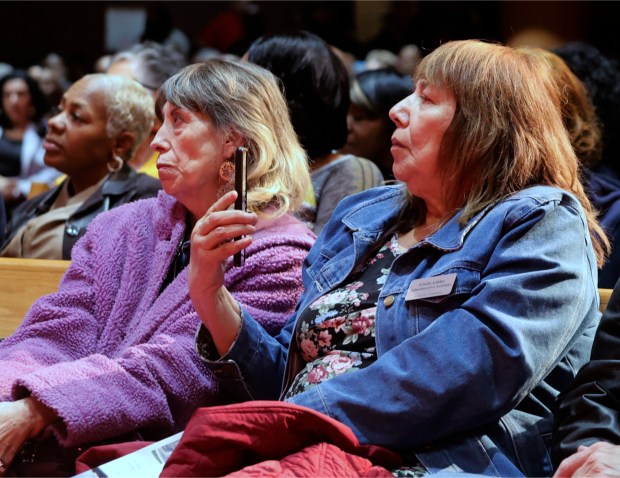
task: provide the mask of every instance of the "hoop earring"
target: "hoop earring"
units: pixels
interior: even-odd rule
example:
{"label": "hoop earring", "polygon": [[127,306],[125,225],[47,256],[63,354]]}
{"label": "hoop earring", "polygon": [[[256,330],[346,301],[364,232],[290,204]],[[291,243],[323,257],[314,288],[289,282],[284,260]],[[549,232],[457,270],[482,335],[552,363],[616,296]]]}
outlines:
{"label": "hoop earring", "polygon": [[120,156],[116,155],[112,156],[112,161],[107,163],[107,168],[110,173],[115,173],[121,170],[124,164],[124,162]]}

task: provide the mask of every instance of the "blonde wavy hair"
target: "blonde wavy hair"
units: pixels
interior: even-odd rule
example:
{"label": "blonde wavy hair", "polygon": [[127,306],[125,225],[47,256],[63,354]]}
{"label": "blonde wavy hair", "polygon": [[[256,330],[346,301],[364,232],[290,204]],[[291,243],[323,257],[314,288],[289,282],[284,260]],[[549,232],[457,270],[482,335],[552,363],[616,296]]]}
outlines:
{"label": "blonde wavy hair", "polygon": [[442,141],[440,156],[445,177],[444,199],[456,209],[461,208],[463,223],[485,207],[528,187],[536,185],[551,185],[568,191],[576,196],[584,208],[599,267],[603,263],[610,248],[608,239],[596,219],[596,212],[584,191],[580,176],[580,165],[563,122],[562,113],[563,97],[559,90],[553,70],[547,60],[529,50],[475,40],[446,42],[421,60],[414,75],[414,81],[425,80],[432,85],[452,90],[456,99],[456,109],[454,117]]}
{"label": "blonde wavy hair", "polygon": [[132,158],[136,150],[150,131],[153,125],[155,117],[154,110],[154,102],[152,94],[136,81],[122,77],[108,74],[98,73],[85,75],[83,79],[94,80],[100,85],[105,99],[106,117],[107,121],[106,132],[109,138],[113,138],[125,130],[134,134],[134,140],[132,146],[124,154],[123,160],[128,161]]}
{"label": "blonde wavy hair", "polygon": [[159,119],[165,102],[206,115],[220,131],[235,131],[243,137],[248,151],[248,189],[247,204],[250,211],[275,217],[294,211],[300,206],[311,184],[306,154],[300,145],[291,123],[286,102],[275,76],[263,68],[253,64],[234,60],[212,59],[202,63],[189,65],[167,80],[159,90],[155,106]]}

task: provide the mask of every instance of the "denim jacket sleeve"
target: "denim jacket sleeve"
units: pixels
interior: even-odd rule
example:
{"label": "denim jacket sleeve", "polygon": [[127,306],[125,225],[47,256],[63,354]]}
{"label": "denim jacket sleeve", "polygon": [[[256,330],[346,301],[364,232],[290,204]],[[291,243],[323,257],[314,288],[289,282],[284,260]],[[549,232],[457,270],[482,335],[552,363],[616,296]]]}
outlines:
{"label": "denim jacket sleeve", "polygon": [[234,401],[243,401],[252,399],[261,400],[275,400],[279,397],[283,380],[289,341],[291,332],[294,327],[294,314],[277,337],[270,336],[265,330],[242,306],[242,325],[238,335],[228,352],[223,357],[218,357],[214,347],[209,346],[210,338],[205,328],[201,325],[198,337],[198,352],[206,361],[206,365],[218,378],[225,395]]}
{"label": "denim jacket sleeve", "polygon": [[[592,321],[596,292],[594,257],[582,209],[572,197],[561,194],[550,197],[509,199],[493,207],[467,235],[460,250],[442,271],[429,266],[421,275],[431,276],[466,269],[475,277],[447,304],[422,304],[417,301],[405,301],[406,289],[394,294],[395,300],[389,308],[380,298],[377,308],[378,360],[365,369],[335,377],[291,398],[291,402],[318,410],[348,425],[362,441],[397,449],[411,449],[495,423],[518,404],[548,375]],[[440,260],[421,245],[396,259],[385,285],[412,270],[420,271],[427,263]]]}

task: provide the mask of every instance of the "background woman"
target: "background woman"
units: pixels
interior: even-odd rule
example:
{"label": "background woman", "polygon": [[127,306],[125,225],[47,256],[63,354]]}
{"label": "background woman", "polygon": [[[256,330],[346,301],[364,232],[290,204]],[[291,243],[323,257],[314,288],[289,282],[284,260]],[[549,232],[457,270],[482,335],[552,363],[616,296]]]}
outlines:
{"label": "background woman", "polygon": [[[381,445],[401,454],[408,473],[418,476],[443,470],[506,476],[548,476],[553,472],[545,439],[551,433],[553,397],[573,378],[576,369],[587,361],[599,315],[596,267],[603,261],[609,245],[578,179],[578,162],[562,120],[560,97],[552,71],[543,58],[504,46],[476,41],[446,42],[423,59],[415,72],[415,92],[392,108],[394,175],[402,184],[372,189],[343,200],[306,258],[303,275],[305,289],[294,314],[277,338],[266,337],[246,310],[229,295],[219,272],[222,263],[242,246],[225,241],[248,230],[249,214],[233,229],[233,215],[226,209],[234,198],[225,195],[195,228],[190,271],[190,295],[206,329],[198,338],[212,340],[215,348],[198,347],[215,371],[225,359],[231,386],[240,391],[239,378],[253,399],[281,399],[346,424],[361,444]],[[188,458],[184,442],[193,438],[187,431],[164,471],[165,476],[187,476],[178,456]],[[228,438],[237,431],[220,423]]]}
{"label": "background woman", "polygon": [[[157,91],[166,80],[187,64],[185,57],[170,45],[166,46],[152,41],[147,41],[134,45],[129,49],[115,54],[111,59],[106,71],[108,73],[134,79],[156,96]],[[158,178],[156,165],[157,153],[149,147],[160,125],[159,119],[156,118],[150,132],[137,149],[130,163],[133,168],[137,170]]]}
{"label": "background woman", "polygon": [[23,203],[14,211],[7,229],[7,235],[0,251],[0,256],[54,259],[71,259],[73,245],[85,232],[87,226],[97,214],[134,200],[155,196],[160,188],[159,180],[135,172],[126,164],[152,126],[154,117],[153,100],[149,93],[135,81],[110,75],[95,74],[86,76],[70,87],[61,100],[59,113],[50,119],[44,144],[46,164],[65,174],[67,178],[58,186]]}
{"label": "background woman", "polygon": [[0,189],[8,208],[12,208],[28,196],[33,182],[44,183],[51,186],[55,178],[60,174],[56,169],[46,166],[43,161],[42,137],[45,133],[45,125],[40,122],[49,109],[46,100],[37,83],[23,70],[14,70],[0,79],[1,104],[0,113]]}
{"label": "background woman", "polygon": [[[164,191],[158,197],[128,204],[98,216],[74,248],[72,262],[56,293],[37,300],[14,335],[0,342],[0,438],[0,461],[8,466],[26,438],[38,436],[47,427],[48,440],[35,447],[37,451],[52,450],[51,456],[62,456],[55,445],[57,439],[63,450],[103,440],[134,439],[155,440],[182,430],[196,407],[228,402],[233,398],[220,391],[216,374],[209,372],[195,352],[195,336],[199,320],[188,296],[187,273],[192,228],[221,194],[233,187],[234,168],[230,158],[239,145],[249,148],[248,208],[261,219],[247,233],[254,237],[238,241],[247,247],[245,266],[221,265],[227,287],[253,314],[268,333],[276,334],[292,311],[301,291],[300,278],[301,264],[314,239],[313,233],[289,214],[301,201],[310,179],[306,159],[288,119],[287,107],[272,74],[254,65],[215,60],[187,67],[167,81],[158,95],[159,114],[163,123],[152,145],[159,152],[158,165]],[[17,463],[16,468],[29,477],[27,470]],[[73,474],[72,460],[64,474]]]}
{"label": "background woman", "polygon": [[341,154],[336,151],[344,145],[347,135],[346,117],[349,105],[349,84],[347,70],[342,62],[325,41],[311,33],[302,31],[294,33],[261,37],[253,42],[245,56],[248,60],[269,70],[282,81],[294,128],[310,160],[312,190],[308,191],[304,208],[300,215],[315,232],[319,234],[339,201],[348,195],[382,184],[383,178],[377,167],[370,160],[347,154]]}
{"label": "background woman", "polygon": [[351,154],[369,159],[377,165],[385,179],[393,179],[392,165],[393,159],[390,152],[391,144],[391,137],[394,130],[394,125],[389,117],[389,111],[393,106],[411,93],[412,89],[411,77],[400,74],[396,69],[386,68],[367,70],[356,74],[351,84],[350,93],[351,102],[347,117],[348,132],[347,141],[340,152]]}

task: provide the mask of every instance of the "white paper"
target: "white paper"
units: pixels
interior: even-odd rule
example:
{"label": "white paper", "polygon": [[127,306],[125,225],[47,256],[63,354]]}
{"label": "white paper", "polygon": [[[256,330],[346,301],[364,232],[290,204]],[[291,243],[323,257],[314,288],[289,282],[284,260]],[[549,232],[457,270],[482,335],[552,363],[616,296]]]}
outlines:
{"label": "white paper", "polygon": [[143,478],[158,478],[164,467],[165,462],[172,453],[174,449],[181,439],[182,432],[178,433],[124,456],[106,463],[91,470],[75,475],[75,478],[98,478],[102,477],[117,478],[134,478],[138,477]]}

